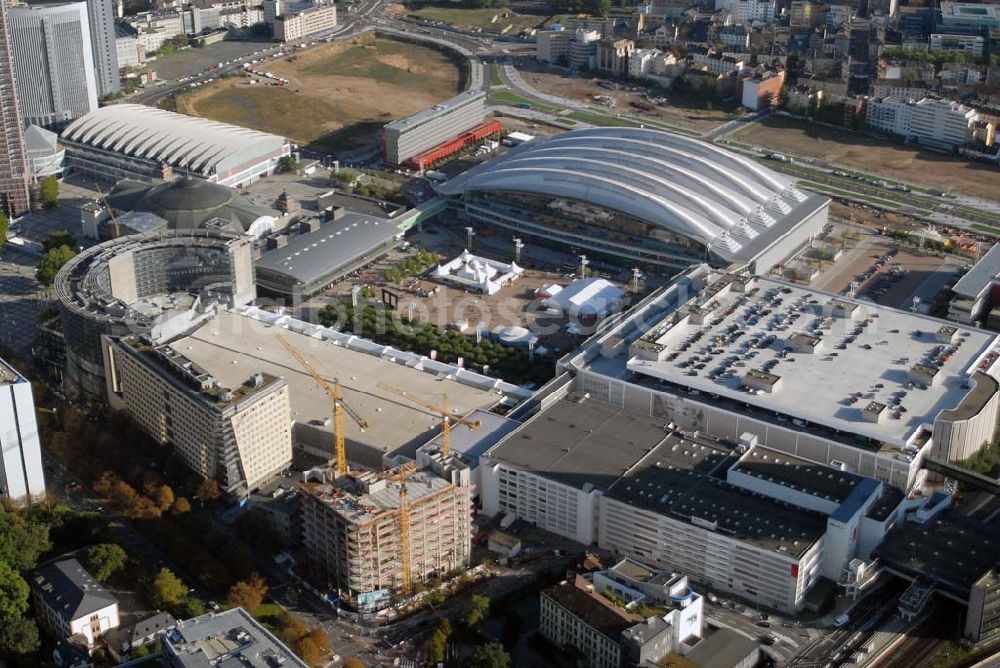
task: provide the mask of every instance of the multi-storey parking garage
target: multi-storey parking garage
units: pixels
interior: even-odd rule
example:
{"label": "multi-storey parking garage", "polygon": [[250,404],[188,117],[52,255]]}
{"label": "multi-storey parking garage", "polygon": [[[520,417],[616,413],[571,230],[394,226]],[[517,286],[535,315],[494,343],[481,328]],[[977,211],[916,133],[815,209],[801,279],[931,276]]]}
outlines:
{"label": "multi-storey parking garage", "polygon": [[758,273],[766,272],[817,233],[827,221],[828,198],[801,191],[789,180],[749,159],[701,141],[650,129],[600,128],[565,133],[549,139],[526,143],[439,186],[439,192],[450,197],[458,217],[472,222],[498,226],[535,238],[537,243],[590,251],[613,260],[677,269],[706,260],[717,266],[743,265]]}

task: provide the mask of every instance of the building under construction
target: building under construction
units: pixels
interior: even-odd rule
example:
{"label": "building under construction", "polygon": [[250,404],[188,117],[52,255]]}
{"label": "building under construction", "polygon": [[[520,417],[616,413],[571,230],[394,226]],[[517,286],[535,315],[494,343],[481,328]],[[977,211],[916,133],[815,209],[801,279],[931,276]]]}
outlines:
{"label": "building under construction", "polygon": [[433,467],[416,470],[410,465],[381,472],[353,472],[337,477],[333,469],[314,470],[307,475],[301,507],[304,545],[308,552],[325,567],[331,592],[339,596],[343,605],[366,613],[388,606],[391,596],[410,594],[412,584],[469,565],[471,546],[471,491],[468,468],[454,460],[454,464],[446,467],[434,460]]}

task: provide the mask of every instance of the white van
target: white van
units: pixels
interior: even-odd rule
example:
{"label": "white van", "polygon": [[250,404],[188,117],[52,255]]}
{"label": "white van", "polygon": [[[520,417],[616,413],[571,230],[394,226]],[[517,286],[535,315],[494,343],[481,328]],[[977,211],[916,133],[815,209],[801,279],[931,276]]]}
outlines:
{"label": "white van", "polygon": [[850,617],[847,613],[843,613],[834,619],[834,626],[837,628],[843,627],[845,625],[850,621]]}

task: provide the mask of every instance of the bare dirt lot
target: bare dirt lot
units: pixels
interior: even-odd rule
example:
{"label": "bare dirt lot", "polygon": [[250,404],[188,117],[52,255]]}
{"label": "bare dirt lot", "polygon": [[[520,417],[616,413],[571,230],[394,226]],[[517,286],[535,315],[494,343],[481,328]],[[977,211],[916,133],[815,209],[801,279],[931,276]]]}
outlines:
{"label": "bare dirt lot", "polygon": [[455,62],[439,51],[409,43],[364,35],[349,41],[322,45],[266,65],[268,71],[291,82],[286,87],[272,86],[263,77],[254,84],[249,83],[254,77],[233,77],[202,87],[178,97],[178,111],[283,135],[301,144],[331,151],[360,149],[377,145],[378,130],[386,122],[409,115],[455,95],[461,89],[462,75]]}
{"label": "bare dirt lot", "polygon": [[803,156],[811,156],[826,162],[871,172],[887,178],[897,179],[986,198],[993,199],[1000,190],[1000,169],[990,165],[883,141],[862,134],[832,128],[785,117],[773,116],[739,131],[732,137],[735,141]]}
{"label": "bare dirt lot", "polygon": [[604,81],[604,86],[598,84],[602,79],[566,75],[533,69],[520,69],[521,77],[532,87],[541,92],[586,102],[596,107],[602,106],[593,99],[596,95],[612,96],[618,103],[614,111],[700,132],[708,131],[739,116],[717,109],[707,109],[677,104],[655,105],[650,106],[646,98],[646,90],[650,90],[653,96],[661,95],[653,89],[647,89],[632,82],[624,83]]}

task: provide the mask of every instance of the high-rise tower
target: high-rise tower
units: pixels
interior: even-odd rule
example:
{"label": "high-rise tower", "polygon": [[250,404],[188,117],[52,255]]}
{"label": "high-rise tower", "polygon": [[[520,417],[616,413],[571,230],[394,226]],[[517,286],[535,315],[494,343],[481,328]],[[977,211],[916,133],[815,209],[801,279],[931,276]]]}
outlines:
{"label": "high-rise tower", "polygon": [[114,21],[115,15],[115,5],[113,0],[86,0],[89,19],[90,35],[99,97],[119,92],[121,88]]}
{"label": "high-rise tower", "polygon": [[5,199],[4,211],[11,216],[18,216],[28,211],[30,202],[28,186],[30,177],[23,140],[21,113],[15,89],[15,81],[11,50],[8,34],[7,7],[5,2],[0,2],[0,194]]}

